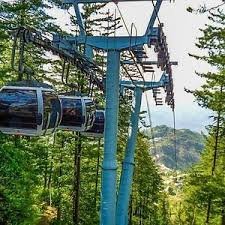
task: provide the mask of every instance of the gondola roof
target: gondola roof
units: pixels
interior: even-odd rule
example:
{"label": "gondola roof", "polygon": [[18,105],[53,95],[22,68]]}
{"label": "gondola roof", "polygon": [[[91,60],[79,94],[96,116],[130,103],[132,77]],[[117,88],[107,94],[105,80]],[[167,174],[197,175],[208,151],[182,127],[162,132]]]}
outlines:
{"label": "gondola roof", "polygon": [[50,84],[43,83],[36,81],[27,80],[25,81],[19,81],[11,82],[7,83],[7,85],[3,87],[6,88],[8,87],[6,86],[24,87],[31,87],[38,88],[53,89],[53,86],[49,85]]}

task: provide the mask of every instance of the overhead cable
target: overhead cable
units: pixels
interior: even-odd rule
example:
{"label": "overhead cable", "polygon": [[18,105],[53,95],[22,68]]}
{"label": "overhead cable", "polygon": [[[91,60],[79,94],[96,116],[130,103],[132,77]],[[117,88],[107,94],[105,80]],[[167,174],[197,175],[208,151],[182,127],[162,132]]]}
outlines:
{"label": "overhead cable", "polygon": [[[115,1],[113,2],[115,3],[119,13],[124,25],[129,36],[130,37],[132,37],[132,35],[129,30],[127,24],[121,11],[117,3],[119,2]],[[145,80],[144,76],[139,67],[136,61],[135,57],[130,49],[128,50],[131,57],[138,71],[138,72],[142,78],[143,80],[144,83],[145,81]]]}

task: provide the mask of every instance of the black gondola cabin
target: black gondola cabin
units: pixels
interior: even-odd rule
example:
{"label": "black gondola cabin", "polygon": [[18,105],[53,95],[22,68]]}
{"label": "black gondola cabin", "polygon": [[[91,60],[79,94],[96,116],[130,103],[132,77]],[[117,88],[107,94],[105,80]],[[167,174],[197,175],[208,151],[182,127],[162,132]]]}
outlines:
{"label": "black gondola cabin", "polygon": [[82,132],[87,130],[91,128],[93,124],[94,121],[95,105],[92,99],[88,97],[68,96],[60,96],[60,98],[62,105],[62,112],[63,110],[62,120],[60,124],[59,128],[63,130],[73,131]]}
{"label": "black gondola cabin", "polygon": [[0,91],[0,131],[6,134],[11,134],[29,136],[38,136],[54,132],[56,127],[58,126],[61,119],[62,114],[61,105],[60,101],[55,91],[49,85],[41,83],[35,82],[18,82],[9,86],[4,86]]}

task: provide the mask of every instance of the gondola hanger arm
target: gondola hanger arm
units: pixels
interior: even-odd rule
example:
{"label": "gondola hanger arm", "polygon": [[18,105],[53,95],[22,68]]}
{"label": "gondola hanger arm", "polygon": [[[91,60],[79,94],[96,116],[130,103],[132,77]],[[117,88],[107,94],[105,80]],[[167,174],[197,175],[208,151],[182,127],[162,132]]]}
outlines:
{"label": "gondola hanger arm", "polygon": [[[43,35],[40,31],[36,30],[33,28],[19,27],[14,31],[14,35],[16,31],[17,38],[23,38],[26,44],[27,43],[31,43],[38,47],[40,47],[47,51],[51,51],[52,53],[57,55],[61,58],[74,65],[79,69],[85,74],[88,76],[92,76],[93,78],[93,82],[100,90],[104,91],[104,86],[102,82],[97,76],[97,73],[99,76],[103,76],[103,72],[98,66],[95,62],[91,61],[84,55],[79,52],[75,49],[71,47],[71,44],[67,41],[63,39],[60,39],[58,35],[57,38],[52,40]],[[15,62],[15,54],[13,51],[12,66]]]}

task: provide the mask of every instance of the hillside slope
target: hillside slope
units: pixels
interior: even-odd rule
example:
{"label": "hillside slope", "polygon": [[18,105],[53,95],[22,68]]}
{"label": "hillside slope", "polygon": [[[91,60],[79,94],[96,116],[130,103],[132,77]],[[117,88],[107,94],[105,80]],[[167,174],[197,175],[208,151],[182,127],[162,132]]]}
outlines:
{"label": "hillside slope", "polygon": [[[176,129],[176,146],[177,152],[176,150],[177,160],[177,169],[183,170],[186,169],[198,161],[201,153],[204,147],[204,137],[202,134],[186,129]],[[151,150],[157,159],[158,163],[162,164],[167,167],[171,169],[176,169],[175,150],[173,128],[168,127],[165,125],[160,125],[162,126],[157,126],[153,129],[154,133],[156,149],[154,151],[153,147]],[[145,134],[151,139],[151,130],[145,130]]]}

